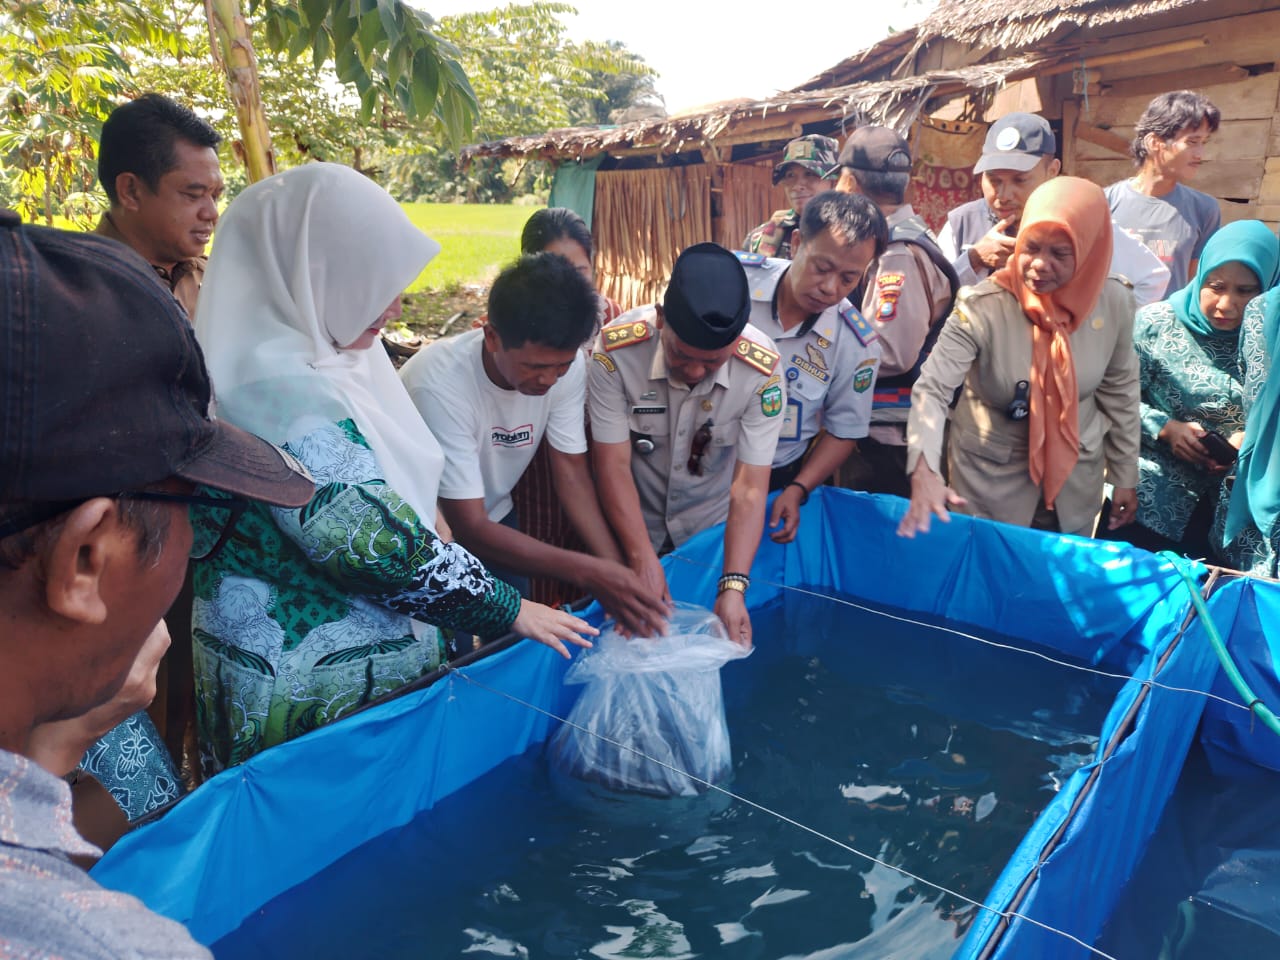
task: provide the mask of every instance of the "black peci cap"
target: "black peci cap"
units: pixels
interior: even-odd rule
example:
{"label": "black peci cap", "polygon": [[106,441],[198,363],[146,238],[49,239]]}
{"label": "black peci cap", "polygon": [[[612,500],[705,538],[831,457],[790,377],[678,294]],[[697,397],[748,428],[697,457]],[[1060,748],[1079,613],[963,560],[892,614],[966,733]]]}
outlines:
{"label": "black peci cap", "polygon": [[706,242],[687,247],[677,260],[664,296],[664,321],[683,343],[696,349],[717,350],[734,342],[746,325],[750,307],[748,284],[742,264],[734,254],[717,244]]}
{"label": "black peci cap", "polygon": [[149,265],[128,246],[100,236],[23,225],[14,212],[0,209],[0,382],[4,400],[0,415],[0,503],[69,501],[125,492],[174,477],[284,507],[308,503],[314,489],[309,474],[295,459],[271,444],[210,415],[211,387],[201,352],[183,311]]}

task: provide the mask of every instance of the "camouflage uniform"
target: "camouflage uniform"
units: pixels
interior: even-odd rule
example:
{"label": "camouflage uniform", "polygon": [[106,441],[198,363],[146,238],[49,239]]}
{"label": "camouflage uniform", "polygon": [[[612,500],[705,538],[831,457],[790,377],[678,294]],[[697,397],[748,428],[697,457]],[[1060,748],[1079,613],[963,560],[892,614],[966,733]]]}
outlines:
{"label": "camouflage uniform", "polygon": [[743,243],[743,249],[748,252],[760,253],[769,258],[792,259],[791,238],[798,225],[799,217],[793,209],[775,211],[770,220],[757,227],[749,233]]}
{"label": "camouflage uniform", "polygon": [[[790,141],[784,150],[782,159],[775,165],[772,176],[774,186],[778,185],[790,165],[796,164],[825,178],[830,174],[833,188],[838,172],[837,162],[838,144],[834,139],[820,135],[808,135]],[[743,242],[742,248],[747,252],[760,253],[769,258],[792,259],[791,238],[799,223],[799,215],[795,209],[775,211],[769,220],[750,231]]]}

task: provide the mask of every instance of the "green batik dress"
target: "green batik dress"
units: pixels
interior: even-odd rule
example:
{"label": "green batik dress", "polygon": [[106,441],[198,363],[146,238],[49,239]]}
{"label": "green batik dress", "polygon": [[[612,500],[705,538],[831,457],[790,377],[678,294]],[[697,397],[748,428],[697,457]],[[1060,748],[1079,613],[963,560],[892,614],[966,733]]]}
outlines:
{"label": "green batik dress", "polygon": [[[317,417],[299,423],[284,446],[311,470],[318,486],[311,502],[298,510],[253,505],[242,517],[231,540],[213,559],[195,565],[193,629],[198,724],[206,773],[241,762],[265,748],[299,736],[438,667],[443,659],[442,641],[433,624],[490,639],[507,632],[519,612],[520,597],[510,586],[491,577],[481,563],[458,544],[442,542],[383,480],[375,457],[354,421],[328,422]],[[196,536],[217,536],[218,520],[215,511],[195,517]]]}
{"label": "green batik dress", "polygon": [[1180,541],[1198,501],[1217,491],[1222,478],[1174,456],[1169,445],[1157,437],[1168,421],[1196,422],[1227,437],[1243,429],[1244,419],[1241,377],[1235,337],[1196,334],[1177,318],[1170,303],[1163,301],[1140,308],[1135,317],[1134,345],[1140,360],[1142,428],[1137,523],[1171,540]]}
{"label": "green batik dress", "polygon": [[[1242,375],[1242,401],[1246,419],[1269,373],[1270,363],[1263,334],[1264,310],[1267,298],[1277,294],[1274,290],[1252,300],[1246,307],[1239,335],[1238,360]],[[1256,575],[1275,578],[1279,575],[1278,562],[1280,555],[1280,529],[1273,529],[1265,536],[1251,520],[1240,531],[1234,540],[1223,548],[1223,561],[1228,567]],[[1222,543],[1234,476],[1234,470],[1224,479],[1211,536],[1215,544]]]}

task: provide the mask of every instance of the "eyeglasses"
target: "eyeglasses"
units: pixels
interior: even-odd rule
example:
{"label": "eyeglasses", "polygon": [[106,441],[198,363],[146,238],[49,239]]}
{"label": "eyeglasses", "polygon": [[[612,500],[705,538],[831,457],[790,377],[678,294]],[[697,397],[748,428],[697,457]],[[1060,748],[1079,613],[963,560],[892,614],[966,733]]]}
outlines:
{"label": "eyeglasses", "polygon": [[232,535],[241,517],[249,507],[250,501],[244,498],[235,496],[213,496],[180,494],[156,491],[140,491],[118,494],[117,499],[183,504],[203,508],[199,513],[193,512],[191,518],[193,537],[189,558],[194,562],[205,561],[218,554]]}
{"label": "eyeglasses", "polygon": [[[172,503],[201,507],[203,516],[192,516],[193,542],[189,556],[192,561],[208,560],[219,552],[232,535],[239,520],[251,504],[249,500],[234,496],[223,497],[181,494],[156,491],[131,491],[113,495],[114,499]],[[52,502],[35,506],[0,523],[0,539],[31,528],[78,507],[84,500]]]}
{"label": "eyeglasses", "polygon": [[712,438],[713,421],[709,418],[695,433],[691,442],[690,455],[687,465],[688,472],[694,476],[702,476],[702,458]]}

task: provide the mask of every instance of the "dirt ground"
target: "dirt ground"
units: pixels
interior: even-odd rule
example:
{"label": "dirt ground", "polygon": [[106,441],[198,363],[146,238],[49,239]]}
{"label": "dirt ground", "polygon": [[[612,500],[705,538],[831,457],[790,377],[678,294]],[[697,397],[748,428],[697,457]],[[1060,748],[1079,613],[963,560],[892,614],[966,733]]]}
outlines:
{"label": "dirt ground", "polygon": [[424,342],[467,331],[486,310],[487,287],[467,284],[446,290],[429,290],[405,295],[403,299],[403,312],[400,325],[384,331],[384,340],[388,342],[388,352],[398,366]]}

